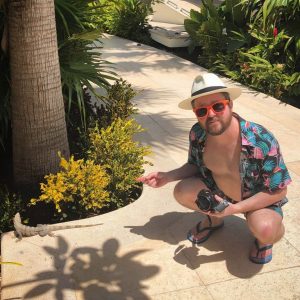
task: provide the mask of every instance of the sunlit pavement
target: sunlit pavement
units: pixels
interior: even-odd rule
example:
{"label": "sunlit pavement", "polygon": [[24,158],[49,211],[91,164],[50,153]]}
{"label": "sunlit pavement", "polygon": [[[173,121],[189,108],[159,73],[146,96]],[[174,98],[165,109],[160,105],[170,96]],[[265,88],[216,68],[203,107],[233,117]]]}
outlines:
{"label": "sunlit pavement", "polygon": [[[89,219],[72,222],[79,224],[104,223],[99,226],[89,228],[68,230],[57,232],[56,237],[30,237],[18,242],[11,231],[2,237],[2,261],[19,261],[24,266],[2,265],[2,299],[84,299],[88,300],[107,299],[287,299],[300,299],[300,241],[299,237],[300,227],[299,215],[300,207],[300,138],[300,110],[242,86],[244,94],[234,102],[234,110],[244,118],[260,123],[272,131],[279,141],[293,180],[288,193],[289,203],[284,206],[284,223],[287,229],[284,238],[273,247],[273,261],[265,266],[256,265],[248,261],[248,254],[253,241],[242,214],[225,219],[225,227],[213,235],[209,240],[199,247],[193,247],[186,239],[186,233],[199,219],[198,214],[187,210],[178,205],[173,198],[173,183],[157,190],[145,187],[141,198],[131,205],[110,213]],[[116,72],[140,91],[135,100],[139,112],[135,119],[147,130],[136,138],[152,147],[153,155],[149,158],[155,166],[147,168],[146,172],[157,170],[163,171],[178,167],[187,161],[188,133],[195,120],[192,112],[178,109],[177,105],[180,100],[189,96],[192,82],[195,76],[207,70],[165,52],[116,37],[109,36],[103,39],[103,58],[114,63]]]}

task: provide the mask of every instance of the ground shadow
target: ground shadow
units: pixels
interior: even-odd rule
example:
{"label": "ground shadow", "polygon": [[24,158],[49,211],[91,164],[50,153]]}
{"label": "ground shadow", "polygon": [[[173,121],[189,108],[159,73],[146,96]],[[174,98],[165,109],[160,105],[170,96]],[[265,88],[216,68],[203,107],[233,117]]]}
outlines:
{"label": "ground shadow", "polygon": [[202,265],[212,262],[225,261],[229,273],[240,278],[250,278],[261,270],[262,266],[251,263],[248,258],[249,252],[253,243],[254,239],[249,231],[245,220],[237,216],[230,216],[225,219],[225,226],[221,229],[213,234],[207,241],[199,246],[195,246],[188,242],[180,243],[186,240],[186,232],[197,223],[201,218],[198,213],[189,213],[171,212],[163,215],[153,217],[143,226],[125,226],[131,228],[131,232],[145,237],[149,239],[158,240],[162,240],[173,245],[179,244],[174,253],[174,260],[179,263],[193,270],[197,269]]}
{"label": "ground shadow", "polygon": [[[102,248],[83,247],[79,247],[71,252],[68,243],[61,237],[57,237],[57,247],[43,247],[46,253],[53,258],[53,269],[35,274],[34,278],[18,282],[8,285],[2,286],[3,291],[8,288],[23,286],[25,292],[27,284],[36,285],[20,297],[16,297],[13,299],[33,299],[31,298],[45,299],[47,293],[55,294],[55,299],[60,300],[69,299],[68,295],[71,291],[75,291],[82,295],[82,299],[90,300],[97,299],[149,299],[145,292],[147,285],[143,284],[143,281],[152,277],[159,272],[159,267],[154,265],[143,265],[134,259],[139,255],[149,250],[138,250],[129,252],[121,257],[118,253],[121,247],[117,239],[109,239],[103,243]],[[3,300],[9,300],[4,298]]]}

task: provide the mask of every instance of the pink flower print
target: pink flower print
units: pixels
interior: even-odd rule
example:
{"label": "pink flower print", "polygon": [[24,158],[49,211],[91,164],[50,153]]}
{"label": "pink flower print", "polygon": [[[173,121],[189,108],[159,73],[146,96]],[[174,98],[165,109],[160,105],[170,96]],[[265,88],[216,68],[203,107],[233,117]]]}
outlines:
{"label": "pink flower print", "polygon": [[242,137],[242,145],[251,145],[251,143],[249,143],[247,139],[244,137]]}
{"label": "pink flower print", "polygon": [[270,178],[265,178],[264,184],[266,187],[270,187]]}
{"label": "pink flower print", "polygon": [[195,141],[196,137],[195,132],[193,131],[191,131],[190,135],[190,139],[191,141]]}
{"label": "pink flower print", "polygon": [[273,173],[275,173],[281,171],[281,168],[277,166],[273,171]]}
{"label": "pink flower print", "polygon": [[254,158],[259,159],[263,159],[264,157],[262,150],[260,148],[256,148],[255,147],[254,152],[253,154]]}
{"label": "pink flower print", "polygon": [[272,146],[268,154],[270,156],[276,156],[278,154],[277,147],[276,146]]}

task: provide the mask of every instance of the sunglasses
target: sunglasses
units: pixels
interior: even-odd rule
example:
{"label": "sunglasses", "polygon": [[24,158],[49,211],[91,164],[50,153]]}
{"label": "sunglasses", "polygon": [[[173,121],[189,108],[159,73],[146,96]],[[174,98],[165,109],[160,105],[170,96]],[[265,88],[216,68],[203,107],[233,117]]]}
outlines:
{"label": "sunglasses", "polygon": [[208,114],[208,112],[212,109],[215,114],[221,114],[225,109],[226,105],[230,104],[229,103],[229,100],[224,100],[226,99],[222,100],[221,100],[211,105],[194,108],[193,110],[197,117],[201,118],[205,118]]}

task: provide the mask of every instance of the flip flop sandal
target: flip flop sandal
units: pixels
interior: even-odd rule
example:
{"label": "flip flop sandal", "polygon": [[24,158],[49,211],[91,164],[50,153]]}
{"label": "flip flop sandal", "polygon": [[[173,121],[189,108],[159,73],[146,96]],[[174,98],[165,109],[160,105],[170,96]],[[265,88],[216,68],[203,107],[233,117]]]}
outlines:
{"label": "flip flop sandal", "polygon": [[271,261],[272,259],[272,252],[270,255],[263,257],[259,257],[259,255],[260,253],[269,249],[272,249],[272,244],[267,245],[263,247],[259,247],[259,245],[257,239],[255,239],[255,246],[257,251],[256,256],[249,256],[250,261],[257,264],[265,264]]}
{"label": "flip flop sandal", "polygon": [[[202,220],[201,222],[197,223],[196,227],[190,230],[187,235],[187,239],[193,243],[194,244],[200,244],[206,241],[214,231],[223,227],[224,226],[224,222],[223,221],[220,225],[214,226],[212,226],[212,222],[210,216],[207,216],[209,221],[209,226],[202,228],[201,227],[200,229]],[[193,232],[194,232],[196,231],[196,235],[208,229],[208,233],[203,237],[199,239],[196,238]]]}

